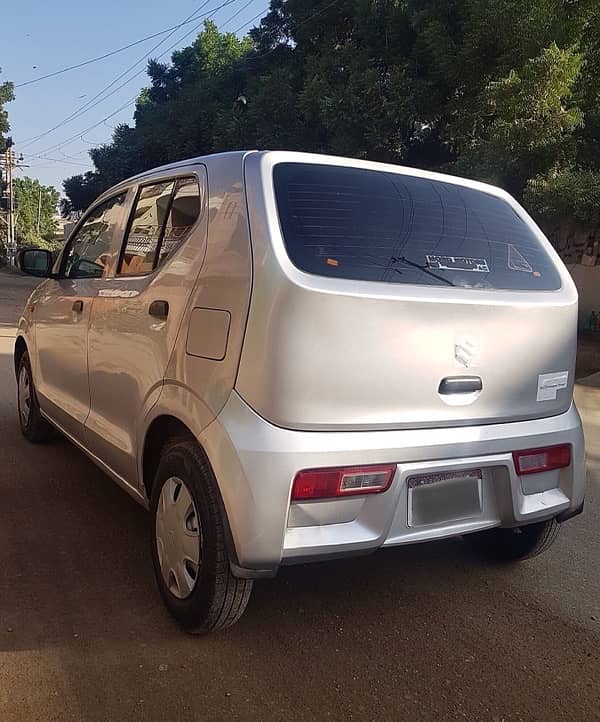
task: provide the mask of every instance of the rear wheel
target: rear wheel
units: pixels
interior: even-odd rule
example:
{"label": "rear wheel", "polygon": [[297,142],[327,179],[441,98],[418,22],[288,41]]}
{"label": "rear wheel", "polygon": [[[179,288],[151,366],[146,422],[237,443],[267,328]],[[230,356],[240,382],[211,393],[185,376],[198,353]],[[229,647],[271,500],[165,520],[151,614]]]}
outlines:
{"label": "rear wheel", "polygon": [[20,359],[17,374],[17,399],[20,428],[26,439],[33,443],[45,442],[55,438],[57,431],[42,417],[32,377],[31,366],[28,352],[24,351]]}
{"label": "rear wheel", "polygon": [[204,634],[233,625],[242,616],[250,597],[253,581],[235,578],[231,572],[216,484],[211,468],[198,446],[191,439],[181,438],[168,444],[162,454],[155,477],[151,501],[152,527],[151,541],[153,562],[160,593],[169,611],[189,633]]}
{"label": "rear wheel", "polygon": [[496,562],[503,562],[520,561],[532,558],[540,554],[552,545],[556,538],[560,526],[555,518],[546,521],[529,524],[525,526],[512,528],[496,528],[463,536],[465,541],[481,558]]}

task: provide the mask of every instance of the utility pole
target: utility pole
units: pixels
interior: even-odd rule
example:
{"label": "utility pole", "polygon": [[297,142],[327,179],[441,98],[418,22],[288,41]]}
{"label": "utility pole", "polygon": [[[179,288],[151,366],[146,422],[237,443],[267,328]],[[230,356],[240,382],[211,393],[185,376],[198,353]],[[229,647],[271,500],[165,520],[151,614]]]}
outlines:
{"label": "utility pole", "polygon": [[23,158],[21,154],[18,163],[15,159],[14,155],[12,138],[8,138],[6,142],[6,148],[4,153],[4,157],[0,159],[0,167],[3,167],[5,172],[7,188],[7,219],[6,223],[7,227],[7,248],[9,265],[15,266],[17,248],[16,239],[16,228],[15,205],[13,179],[13,172],[14,168],[29,167],[21,164]]}
{"label": "utility pole", "polygon": [[13,165],[13,159],[12,144],[8,144],[6,150],[7,156],[6,165],[8,192],[8,241],[7,245],[9,265],[14,266],[15,264],[16,247],[15,240],[14,203],[13,174],[12,175]]}
{"label": "utility pole", "polygon": [[42,192],[42,188],[40,183],[39,194],[38,202],[37,223],[37,234],[39,237],[40,231],[41,212]]}

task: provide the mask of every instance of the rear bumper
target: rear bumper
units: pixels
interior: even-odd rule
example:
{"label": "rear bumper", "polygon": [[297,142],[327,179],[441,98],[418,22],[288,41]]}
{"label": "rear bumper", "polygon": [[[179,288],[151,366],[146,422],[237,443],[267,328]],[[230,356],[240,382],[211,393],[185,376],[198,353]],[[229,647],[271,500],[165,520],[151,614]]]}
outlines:
{"label": "rear bumper", "polygon": [[[382,547],[449,537],[491,527],[521,525],[558,516],[565,518],[579,510],[584,498],[584,442],[580,418],[574,404],[565,414],[540,420],[458,428],[362,432],[302,432],[277,428],[254,413],[235,392],[216,421],[204,431],[201,440],[216,473],[230,527],[237,574],[270,575],[281,565],[365,552]],[[481,509],[475,514],[461,515],[427,524],[409,525],[408,479],[414,475],[453,472],[481,468]],[[290,504],[292,479],[299,470],[318,467],[388,463],[398,464],[391,488],[384,493],[338,500]],[[524,493],[522,479],[515,473],[512,451],[566,443],[572,446],[571,467],[537,476],[535,493]]]}

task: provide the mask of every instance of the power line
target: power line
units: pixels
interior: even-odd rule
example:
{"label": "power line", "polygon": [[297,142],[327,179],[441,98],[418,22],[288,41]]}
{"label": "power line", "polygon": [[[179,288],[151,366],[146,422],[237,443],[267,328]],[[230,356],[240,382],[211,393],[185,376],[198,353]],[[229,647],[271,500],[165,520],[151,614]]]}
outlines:
{"label": "power line", "polygon": [[[54,127],[37,136],[24,140],[21,147],[26,147],[58,129],[64,125],[82,115],[113,95],[135,78],[144,73],[145,69],[141,70],[98,101],[93,103],[112,86],[131,71],[134,67],[144,60],[156,49],[175,33],[171,32],[168,36],[155,46],[143,57],[116,78],[112,82],[80,108]],[[158,60],[193,33],[203,24],[203,20],[160,55]],[[226,0],[225,2],[199,17],[205,18],[212,16],[219,10],[231,4],[237,0]],[[184,21],[175,27],[176,28],[198,19],[197,13],[210,1],[206,0],[195,12]],[[234,34],[261,16],[268,10],[268,6],[233,31]],[[225,22],[222,27],[238,15],[251,4],[251,0]],[[50,150],[54,150],[63,144],[53,145]],[[102,122],[106,125],[106,117]],[[71,138],[65,142],[71,142]]]}
{"label": "power line", "polygon": [[[46,153],[50,153],[54,150],[59,150],[79,138],[83,138],[85,134],[101,125],[107,125],[106,121],[129,106],[134,105],[138,97],[138,93],[131,99],[101,120],[82,131],[50,147],[38,152],[41,155]],[[202,21],[183,36],[158,56],[160,58],[165,55],[178,45],[201,26],[204,21]],[[221,24],[221,29],[249,5],[251,3],[247,3],[240,11],[235,13]],[[211,11],[213,14],[219,10],[235,1],[236,0],[227,0],[229,1]],[[146,71],[142,71],[129,79],[129,81]],[[240,28],[233,31],[235,33],[245,25],[241,25]],[[257,16],[247,22],[252,22]],[[120,86],[117,90],[124,86]]]}
{"label": "power line", "polygon": [[85,143],[89,145],[97,147],[97,146],[103,144],[100,142],[94,141],[90,141],[90,140],[85,138],[83,134],[80,134],[80,139]]}
{"label": "power line", "polygon": [[102,55],[61,69],[45,75],[14,85],[14,88],[18,88],[28,86],[42,81],[86,66],[106,59],[145,42],[170,32],[190,23],[194,22],[196,18],[193,17],[174,26],[165,29],[135,41]]}
{"label": "power line", "polygon": [[[39,153],[46,153],[51,152],[56,149],[61,149],[86,133],[102,124],[107,125],[106,121],[121,111],[135,103],[138,97],[138,93],[135,96],[110,114],[98,122],[73,136],[42,151]],[[340,0],[333,0],[322,8],[309,15],[295,27],[300,27],[321,14],[338,3]],[[199,23],[160,55],[157,59],[161,58],[199,28],[204,23]],[[242,62],[246,62],[258,59],[267,56],[277,49],[279,45],[261,54],[244,58]],[[231,32],[236,33],[240,30],[248,25],[262,15],[268,8],[268,6],[256,15]],[[237,0],[228,0],[208,13],[203,14],[210,16],[215,14],[218,10],[235,2]],[[130,78],[124,83],[103,99],[104,100],[123,87],[134,78],[146,71],[142,70]],[[221,25],[221,29],[235,17],[241,13],[251,3],[249,2],[245,5],[226,21]],[[207,3],[208,1],[202,4],[190,17],[197,14],[199,10],[203,8]],[[119,78],[126,74],[141,61],[139,61],[123,73]],[[159,45],[167,39],[166,37]],[[153,52],[152,49],[148,55]],[[112,84],[119,79],[117,78]],[[180,25],[176,27],[181,27],[181,23]]]}
{"label": "power line", "polygon": [[[39,152],[42,153],[52,152],[53,150],[61,148],[80,137],[92,129],[97,127],[124,108],[134,104],[139,94],[136,94],[133,99],[113,113],[92,126],[81,132],[76,134],[68,139]],[[157,59],[159,59],[171,51],[190,35],[197,31],[204,22],[204,19],[184,35],[178,39],[175,43],[160,54]],[[136,77],[146,72],[144,68],[135,75],[116,88],[108,95],[103,100],[119,90]],[[223,4],[215,8],[208,15],[213,15],[220,9],[238,0],[227,0]],[[236,13],[221,24],[221,30],[234,17],[239,13]]]}
{"label": "power line", "polygon": [[[178,28],[189,21],[197,20],[199,11],[203,9],[211,0],[205,0],[198,8],[164,38],[151,49],[119,75],[92,98],[56,125],[40,134],[33,137],[24,139],[21,143],[19,147],[24,148],[46,136],[87,112],[97,105],[113,95],[113,94],[140,74],[138,73],[130,78],[103,98],[100,97],[138,65],[146,59],[175,33]],[[222,5],[204,14],[202,17],[213,13],[236,0],[227,0]]]}
{"label": "power line", "polygon": [[241,30],[243,28],[247,26],[253,22],[260,17],[262,17],[267,10],[269,10],[269,5],[262,10],[250,19],[240,26],[231,32],[235,34]]}
{"label": "power line", "polygon": [[[122,78],[141,62],[142,62],[163,43],[176,31],[171,31],[167,37],[162,40],[157,44],[145,55],[130,66],[106,86],[102,90],[55,126],[34,137],[24,139],[21,144],[22,148],[26,147],[31,144],[60,128],[64,125],[80,116],[99,103],[94,102]],[[184,19],[184,23],[196,18],[197,13],[211,0],[205,0],[200,7],[196,9],[193,13]],[[114,93],[111,93],[101,100],[104,100]],[[181,27],[179,24],[176,28]]]}
{"label": "power line", "polygon": [[135,95],[114,111],[93,125],[79,132],[67,139],[48,148],[37,152],[40,154],[51,152],[56,149],[62,148],[81,137],[84,134],[96,128],[104,123],[104,121],[108,120],[116,115],[124,109],[129,107],[135,103],[138,97],[138,92]]}
{"label": "power line", "polygon": [[[248,7],[255,0],[248,0],[248,2],[232,15],[228,20],[223,23],[221,27],[223,28],[226,24],[230,22]],[[236,32],[238,31],[233,31]]]}
{"label": "power line", "polygon": [[59,150],[60,154],[65,158],[75,161],[81,162],[83,160],[81,156],[87,153],[87,149],[85,149],[73,155],[69,155],[65,153],[60,149]]}
{"label": "power line", "polygon": [[[91,130],[96,128],[102,124],[107,125],[106,121],[126,108],[134,104],[138,97],[138,93],[135,96],[110,114],[85,130],[40,152],[42,154],[50,152],[56,149],[59,150]],[[318,16],[339,2],[339,0],[333,0],[317,12],[312,13],[295,26],[300,27],[314,18]],[[182,42],[187,37],[198,29],[202,23],[200,23],[183,36],[173,45],[157,57],[160,58]],[[261,54],[244,58],[243,62],[254,60],[267,56],[277,49],[279,45]],[[262,15],[269,8],[267,7],[252,18],[231,32],[236,33],[244,27],[248,25]],[[243,11],[251,3],[249,2],[222,24],[221,29],[229,22]],[[229,0],[220,6],[211,11],[211,15],[223,7],[233,3],[236,0]],[[142,70],[123,84],[113,92],[115,92],[143,72]],[[195,13],[200,9],[205,6],[205,2]],[[55,162],[63,162],[58,159]]]}
{"label": "power line", "polygon": [[56,158],[52,158],[47,156],[35,155],[27,155],[27,158],[33,158],[38,160],[49,161],[84,167],[90,167],[90,164],[72,161],[66,159]]}

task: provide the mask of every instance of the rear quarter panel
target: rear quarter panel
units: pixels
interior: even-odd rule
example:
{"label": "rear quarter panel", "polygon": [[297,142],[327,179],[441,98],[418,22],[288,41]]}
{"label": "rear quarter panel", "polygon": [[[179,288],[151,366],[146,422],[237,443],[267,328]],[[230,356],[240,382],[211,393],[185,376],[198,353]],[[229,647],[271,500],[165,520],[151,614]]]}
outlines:
{"label": "rear quarter panel", "polygon": [[205,159],[208,174],[209,208],[207,251],[183,319],[179,336],[166,373],[160,397],[143,421],[142,438],[152,421],[162,415],[172,415],[187,425],[197,438],[216,417],[225,405],[233,388],[238,368],[248,312],[252,282],[252,266],[247,214],[242,173],[243,154],[232,154]]}

